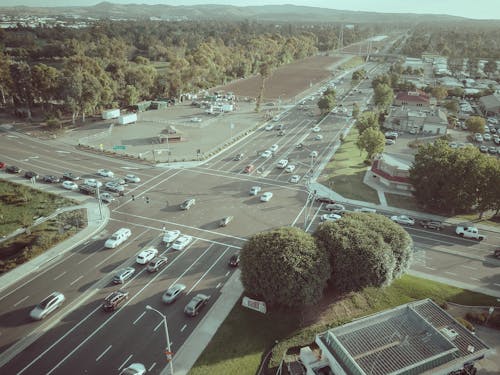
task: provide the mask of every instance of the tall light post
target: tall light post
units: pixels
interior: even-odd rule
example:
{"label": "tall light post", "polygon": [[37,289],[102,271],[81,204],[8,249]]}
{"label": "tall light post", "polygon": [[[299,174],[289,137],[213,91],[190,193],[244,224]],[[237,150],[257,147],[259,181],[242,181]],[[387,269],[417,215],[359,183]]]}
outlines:
{"label": "tall light post", "polygon": [[168,327],[167,322],[167,317],[162,313],[149,305],[146,305],[146,310],[150,310],[155,312],[161,316],[163,320],[165,331],[167,343],[166,351],[168,352],[166,354],[169,361],[170,374],[172,375],[174,374],[173,365],[173,356],[170,343]]}

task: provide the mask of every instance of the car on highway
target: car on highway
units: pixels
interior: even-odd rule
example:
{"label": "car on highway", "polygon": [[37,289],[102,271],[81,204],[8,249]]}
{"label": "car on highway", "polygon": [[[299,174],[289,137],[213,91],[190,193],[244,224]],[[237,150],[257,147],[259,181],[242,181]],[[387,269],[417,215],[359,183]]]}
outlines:
{"label": "car on highway", "polygon": [[65,181],[62,183],[62,187],[65,189],[70,190],[78,190],[78,186],[75,182],[71,181]]}
{"label": "car on highway", "polygon": [[265,130],[268,131],[270,131],[274,129],[274,125],[273,124],[269,124],[265,126]]}
{"label": "car on highway", "polygon": [[142,375],[146,374],[146,368],[143,364],[139,363],[134,363],[123,369],[122,370],[119,374],[120,375]]}
{"label": "car on highway", "polygon": [[423,219],[425,220],[420,220],[419,223],[421,226],[427,229],[433,229],[438,231],[442,229],[443,227],[442,222],[440,221],[428,219]]}
{"label": "car on highway", "polygon": [[98,169],[97,173],[99,176],[106,177],[110,177],[110,178],[114,177],[114,172],[110,171],[112,170],[104,169]]}
{"label": "car on highway", "polygon": [[21,173],[22,169],[18,167],[13,165],[11,165],[6,168],[6,172],[9,173],[13,174],[17,174]]}
{"label": "car on highway", "polygon": [[296,166],[292,164],[288,164],[286,168],[285,169],[286,172],[291,173],[296,169]]}
{"label": "car on highway", "polygon": [[162,301],[167,304],[169,304],[175,302],[186,288],[187,287],[183,284],[174,284],[166,290],[162,296]]}
{"label": "car on highway", "polygon": [[493,256],[498,259],[500,259],[500,249],[495,249],[493,252]]}
{"label": "car on highway", "polygon": [[172,249],[177,250],[183,250],[192,242],[193,238],[192,236],[184,235],[183,235],[180,237],[173,243],[172,248]]}
{"label": "car on highway", "polygon": [[130,229],[128,228],[121,228],[114,233],[113,233],[111,237],[106,240],[104,244],[105,248],[115,248],[128,239],[131,235],[132,234]]}
{"label": "car on highway", "polygon": [[395,140],[398,138],[399,134],[397,132],[391,131],[389,131],[384,133],[386,139],[390,139]]}
{"label": "car on highway", "polygon": [[62,180],[58,177],[53,175],[46,175],[42,177],[42,182],[47,183],[60,183],[61,181]]}
{"label": "car on highway", "polygon": [[290,183],[297,183],[299,182],[301,177],[300,176],[295,174],[296,175],[292,175],[289,180]]}
{"label": "car on highway", "polygon": [[263,152],[262,152],[260,156],[264,158],[268,158],[272,156],[272,151],[268,150],[267,150]]}
{"label": "car on highway", "polygon": [[35,320],[41,320],[58,308],[64,303],[65,297],[62,293],[58,292],[54,292],[48,296],[33,308],[30,313],[30,317]]}
{"label": "car on highway", "polygon": [[386,139],[385,144],[386,145],[393,145],[397,142],[393,139]]}
{"label": "car on highway", "polygon": [[112,195],[110,193],[104,192],[99,195],[100,200],[104,203],[108,204],[117,199]]}
{"label": "car on highway", "polygon": [[194,316],[198,315],[201,308],[205,305],[206,305],[210,298],[210,296],[208,295],[202,294],[200,293],[193,297],[189,303],[185,306],[184,311],[188,316]]}
{"label": "car on highway", "polygon": [[320,221],[324,222],[327,221],[336,221],[341,219],[343,217],[337,214],[324,214],[320,216]]}
{"label": "car on highway", "polygon": [[274,153],[275,152],[277,151],[279,147],[278,144],[274,144],[270,146],[269,150]]}
{"label": "car on highway", "polygon": [[395,216],[391,216],[390,218],[392,221],[401,225],[409,225],[411,226],[415,224],[415,220],[412,218],[405,215],[393,215]]}
{"label": "car on highway", "polygon": [[249,194],[253,196],[254,196],[258,195],[262,188],[259,186],[254,186],[249,190]]}
{"label": "car on highway", "polygon": [[320,196],[315,198],[316,202],[328,204],[334,204],[337,202],[333,199],[328,197]]}
{"label": "car on highway", "polygon": [[244,155],[243,153],[238,153],[240,154],[235,155],[233,159],[234,161],[238,161],[243,160],[241,159],[245,156]]}
{"label": "car on highway", "polygon": [[117,290],[108,295],[104,300],[103,304],[102,305],[103,310],[108,311],[114,311],[118,309],[121,305],[125,303],[128,298],[129,294],[129,292],[124,290]]}
{"label": "car on highway", "polygon": [[327,204],[325,207],[325,209],[334,213],[341,213],[345,211],[346,211],[346,209],[344,205],[338,203],[334,203],[332,204]]}
{"label": "car on highway", "polygon": [[233,222],[234,216],[224,216],[219,222],[219,227],[226,227],[232,220]]}
{"label": "car on highway", "polygon": [[322,140],[323,139],[323,135],[319,134],[317,134],[314,139],[317,140]]}
{"label": "car on highway", "polygon": [[135,272],[135,268],[131,267],[127,267],[123,269],[118,271],[114,276],[112,280],[113,284],[122,284],[127,280],[132,277]]}
{"label": "car on highway", "polygon": [[255,168],[254,165],[250,164],[251,165],[248,165],[245,167],[243,172],[248,174],[252,172]]}
{"label": "car on highway", "polygon": [[125,188],[124,186],[112,181],[105,183],[105,188],[110,191],[115,192],[122,192],[126,189]]}
{"label": "car on highway", "polygon": [[312,132],[313,132],[317,133],[321,131],[321,128],[317,126],[316,126],[312,128]]}
{"label": "car on highway", "polygon": [[124,176],[124,180],[127,182],[132,183],[138,183],[142,180],[139,177],[133,174],[128,174]]}
{"label": "car on highway", "polygon": [[165,266],[167,266],[166,265],[168,261],[167,257],[158,256],[158,257],[153,258],[149,263],[147,267],[147,271],[152,273],[153,272],[157,272],[157,271]]}
{"label": "car on highway", "polygon": [[376,209],[365,207],[358,207],[360,208],[356,208],[352,211],[356,212],[363,213],[375,213],[377,212]]}
{"label": "car on highway", "polygon": [[301,149],[303,148],[303,143],[299,143],[295,145],[296,148]]}
{"label": "car on highway", "polygon": [[162,241],[168,244],[174,241],[180,236],[181,232],[178,230],[168,230],[170,231],[165,231],[163,237]]}
{"label": "car on highway", "polygon": [[86,185],[97,188],[97,187],[101,187],[103,185],[102,182],[101,182],[97,180],[92,178],[87,178],[89,179],[84,179],[83,183]]}
{"label": "car on highway", "polygon": [[197,203],[196,202],[195,198],[190,198],[185,200],[181,203],[180,208],[182,210],[188,210],[193,206]]}
{"label": "car on highway", "polygon": [[72,181],[77,181],[81,179],[81,177],[77,175],[72,172],[65,172],[62,177],[63,180]]}
{"label": "car on highway", "polygon": [[284,136],[285,135],[285,131],[284,130],[280,130],[277,134],[279,136]]}
{"label": "car on highway", "polygon": [[158,254],[158,250],[155,248],[151,247],[141,251],[137,256],[136,259],[136,263],[142,265],[146,264],[152,260]]}
{"label": "car on highway", "polygon": [[39,176],[36,172],[32,171],[26,171],[24,174],[24,178],[29,179],[35,179],[35,180],[39,178]]}
{"label": "car on highway", "polygon": [[239,266],[240,257],[240,253],[238,252],[234,254],[230,257],[228,264],[232,267],[236,267]]}
{"label": "car on highway", "polygon": [[273,193],[271,192],[266,192],[260,197],[260,201],[262,202],[266,202],[270,201],[273,196]]}

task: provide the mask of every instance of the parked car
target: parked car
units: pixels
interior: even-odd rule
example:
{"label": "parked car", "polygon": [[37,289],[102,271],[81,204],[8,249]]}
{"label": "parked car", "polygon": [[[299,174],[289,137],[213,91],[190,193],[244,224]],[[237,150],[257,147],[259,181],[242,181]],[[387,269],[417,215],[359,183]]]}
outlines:
{"label": "parked car", "polygon": [[32,179],[34,178],[35,180],[39,178],[39,176],[36,172],[32,171],[26,171],[24,174],[24,178],[28,179]]}
{"label": "parked car", "polygon": [[260,201],[262,202],[266,202],[270,201],[273,196],[273,193],[271,192],[266,192],[260,197]]}
{"label": "parked car", "polygon": [[438,231],[442,229],[442,222],[434,220],[430,220],[424,219],[426,220],[420,220],[419,223],[421,226],[427,229],[434,229]]}
{"label": "parked car", "polygon": [[262,188],[259,186],[255,186],[251,187],[251,188],[249,192],[250,195],[254,196],[258,195],[258,194],[261,190]]}
{"label": "parked car", "polygon": [[318,126],[316,126],[312,128],[312,132],[313,132],[317,133],[321,131],[321,128]]}
{"label": "parked car", "polygon": [[278,150],[279,146],[276,144],[274,144],[270,146],[269,150],[274,153],[275,152]]}
{"label": "parked car", "polygon": [[115,192],[122,192],[125,190],[124,186],[119,184],[115,182],[110,181],[105,184],[105,188],[110,191]]}
{"label": "parked car", "polygon": [[117,290],[108,295],[104,300],[102,307],[105,311],[114,311],[120,307],[128,298],[129,292],[124,290]]}
{"label": "parked car", "polygon": [[97,188],[97,187],[101,187],[103,185],[102,182],[99,181],[95,179],[91,178],[89,179],[84,179],[83,183],[86,185],[91,186]]}
{"label": "parked car", "polygon": [[333,199],[328,197],[320,196],[315,198],[316,202],[328,204],[334,204],[337,202]]}
{"label": "parked car", "polygon": [[385,144],[386,145],[393,145],[397,142],[393,139],[386,139]]}
{"label": "parked car", "polygon": [[384,133],[385,138],[388,139],[396,140],[397,139],[399,134],[397,132],[391,131],[387,131],[389,132]]}
{"label": "parked car", "polygon": [[322,140],[323,139],[323,135],[319,134],[317,134],[314,139],[317,140]]}
{"label": "parked car", "polygon": [[200,309],[205,305],[206,305],[210,297],[209,295],[201,294],[197,294],[197,295],[193,297],[191,301],[185,306],[184,311],[187,315],[191,316],[195,316],[199,314]]}
{"label": "parked car", "polygon": [[390,217],[390,219],[396,223],[400,224],[401,225],[411,225],[411,226],[415,224],[415,220],[412,218],[405,215],[395,215]]}
{"label": "parked car", "polygon": [[483,138],[482,134],[478,133],[475,133],[474,137],[476,142],[483,142]]}
{"label": "parked car", "polygon": [[13,165],[11,165],[6,168],[6,172],[9,173],[13,174],[17,174],[21,173],[22,169],[18,167]]}
{"label": "parked car", "polygon": [[110,170],[106,169],[99,169],[97,172],[98,175],[104,177],[114,177],[114,173]]}
{"label": "parked car", "polygon": [[236,155],[233,159],[234,161],[238,161],[242,160],[242,159],[244,155],[243,153],[240,153]]}
{"label": "parked car", "polygon": [[166,290],[162,296],[162,300],[164,303],[169,304],[175,302],[186,288],[186,286],[182,284],[174,284]]}
{"label": "parked car", "polygon": [[100,200],[104,203],[106,203],[108,204],[116,200],[116,198],[110,194],[106,192],[99,194],[99,196]]}
{"label": "parked car", "polygon": [[62,177],[63,180],[72,181],[76,181],[81,179],[81,177],[71,172],[65,172]]}
{"label": "parked car", "polygon": [[80,184],[79,187],[80,192],[85,193],[83,194],[93,195],[95,194],[97,189],[96,187],[85,184]]}
{"label": "parked car", "polygon": [[124,180],[127,182],[132,183],[139,183],[141,181],[139,177],[133,174],[128,174],[124,176]]}
{"label": "parked car", "polygon": [[65,189],[70,190],[78,190],[78,186],[75,182],[71,181],[65,181],[62,183],[62,187]]}
{"label": "parked car", "polygon": [[495,249],[493,253],[493,256],[498,259],[500,259],[500,249]]}
{"label": "parked car", "polygon": [[187,246],[191,243],[193,239],[192,236],[184,235],[180,237],[173,243],[172,248],[172,249],[177,250],[184,250],[186,246]]}
{"label": "parked car", "polygon": [[299,182],[301,177],[299,176],[301,175],[292,175],[289,180],[290,183],[297,183]]}
{"label": "parked car", "polygon": [[342,218],[343,217],[337,214],[324,214],[320,216],[320,220],[323,222],[328,221],[336,221]]}
{"label": "parked car", "polygon": [[286,168],[285,169],[286,172],[291,173],[296,169],[296,166],[292,164],[288,164]]}
{"label": "parked car", "polygon": [[194,206],[196,202],[195,198],[191,198],[187,199],[181,203],[180,208],[182,210],[188,210],[193,206]]}
{"label": "parked car", "polygon": [[134,363],[121,370],[120,374],[118,375],[142,375],[146,374],[146,368],[143,364],[139,363]]}
{"label": "parked car", "polygon": [[169,230],[171,231],[166,231],[163,236],[163,242],[168,243],[166,244],[171,243],[177,239],[180,235],[182,233],[178,230]]}
{"label": "parked car", "polygon": [[65,297],[62,293],[58,292],[54,292],[48,296],[33,308],[30,313],[30,317],[35,320],[41,320],[58,308],[64,303]]}
{"label": "parked car", "polygon": [[314,158],[318,157],[318,152],[313,150],[314,151],[311,151],[309,156],[312,158]]}
{"label": "parked car", "polygon": [[277,164],[277,168],[284,169],[288,164],[288,159],[281,159]]}
{"label": "parked car", "polygon": [[484,133],[482,136],[485,141],[490,141],[492,138],[490,133]]}
{"label": "parked car", "polygon": [[325,209],[334,213],[338,214],[343,212],[347,210],[346,209],[344,205],[337,203],[333,203],[335,204],[327,204],[325,207]]}
{"label": "parked car", "polygon": [[270,124],[266,125],[265,129],[266,131],[270,131],[274,129],[274,125],[273,124]]}
{"label": "parked car", "polygon": [[219,223],[219,227],[224,227],[228,225],[234,218],[233,216],[226,216],[221,219]]}
{"label": "parked car", "polygon": [[479,148],[480,152],[485,153],[489,152],[488,151],[488,146],[484,145],[481,145]]}
{"label": "parked car", "polygon": [[158,253],[158,249],[154,248],[151,247],[141,251],[137,256],[136,259],[136,263],[142,265],[146,264],[154,258]]}
{"label": "parked car", "polygon": [[118,271],[113,278],[112,281],[115,284],[122,284],[127,280],[132,277],[135,272],[135,268],[131,267],[128,267]]}
{"label": "parked car", "polygon": [[168,262],[168,258],[159,256],[152,259],[149,263],[147,267],[147,271],[150,272],[157,272],[157,271],[165,266],[166,266],[167,262]]}
{"label": "parked car", "polygon": [[118,177],[116,178],[112,178],[114,179],[110,181],[112,182],[119,185],[124,185],[128,182],[123,178]]}
{"label": "parked car", "polygon": [[5,162],[1,162],[0,160],[0,169],[2,169],[6,167],[6,163]]}
{"label": "parked car", "polygon": [[244,173],[250,174],[248,173],[250,173],[255,169],[254,165],[250,164],[251,165],[247,165],[244,169]]}
{"label": "parked car", "polygon": [[46,183],[60,183],[61,179],[59,177],[52,175],[46,175],[42,177],[42,181]]}
{"label": "parked car", "polygon": [[239,264],[240,258],[240,254],[241,253],[237,252],[230,257],[228,265],[232,267],[237,267]]}

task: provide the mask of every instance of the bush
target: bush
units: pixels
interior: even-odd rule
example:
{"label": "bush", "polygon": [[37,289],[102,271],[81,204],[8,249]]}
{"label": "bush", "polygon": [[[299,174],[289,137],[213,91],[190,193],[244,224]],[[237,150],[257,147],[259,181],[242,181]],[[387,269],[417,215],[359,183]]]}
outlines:
{"label": "bush", "polygon": [[475,329],[472,323],[471,323],[465,319],[461,318],[456,318],[457,321],[463,326],[471,332],[475,332]]}
{"label": "bush", "polygon": [[488,317],[488,314],[485,312],[469,312],[467,313],[466,314],[465,319],[470,322],[482,325],[484,325]]}

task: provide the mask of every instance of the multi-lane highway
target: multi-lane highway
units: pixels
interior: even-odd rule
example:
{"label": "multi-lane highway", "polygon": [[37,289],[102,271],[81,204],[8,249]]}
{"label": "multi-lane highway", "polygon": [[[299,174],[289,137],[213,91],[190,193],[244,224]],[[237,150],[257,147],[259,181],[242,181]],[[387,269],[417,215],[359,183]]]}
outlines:
{"label": "multi-lane highway", "polygon": [[[143,362],[151,373],[159,373],[165,366],[165,335],[161,317],[144,307],[150,305],[167,315],[171,342],[175,353],[220,296],[220,290],[235,271],[227,265],[229,258],[243,246],[250,235],[273,228],[289,225],[304,227],[303,212],[307,198],[306,185],[310,177],[325,160],[342,132],[352,119],[344,114],[329,117],[319,124],[309,111],[316,106],[317,97],[309,98],[285,112],[275,124],[284,124],[284,135],[275,130],[260,129],[203,165],[191,168],[158,168],[81,152],[55,141],[41,141],[13,132],[0,133],[0,160],[40,173],[60,175],[69,170],[85,177],[94,177],[98,168],[110,169],[120,176],[132,172],[141,178],[141,182],[127,185],[125,194],[110,205],[111,219],[106,229],[47,268],[34,273],[3,291],[0,296],[0,351],[4,360],[18,348],[25,349],[10,358],[1,370],[4,374],[20,374],[115,373],[132,362]],[[499,234],[487,232],[488,240],[479,243],[455,237],[450,226],[440,233],[416,227],[407,229],[414,239],[417,250],[414,271],[469,283],[474,286],[500,291],[500,281],[495,273],[498,262],[489,258],[493,246],[500,242]],[[33,306],[53,291],[61,291],[66,297],[66,302],[61,309],[44,321],[32,322],[28,315]],[[145,266],[135,264],[135,255],[147,246],[154,246],[168,258],[167,266],[156,273],[147,272]],[[184,251],[175,251],[161,242],[163,227],[194,236],[194,240]],[[104,312],[101,307],[104,298],[118,287],[127,290],[130,296],[125,305],[115,312]],[[198,317],[188,318],[183,311],[185,304],[198,292],[212,297]],[[132,238],[116,249],[104,249],[104,242],[113,232],[123,227],[132,229]],[[164,305],[161,300],[162,293],[173,283],[186,284],[186,293],[172,305]],[[359,86],[353,92],[348,83],[337,87],[346,99],[359,102],[368,95],[369,87]],[[111,279],[117,270],[131,265],[136,271],[132,279],[119,287],[111,285]],[[249,195],[250,188],[257,185],[274,194],[270,202],[260,202],[259,197]],[[326,212],[323,204],[315,203],[312,209],[312,222],[307,225],[312,232],[318,224],[320,215]],[[196,199],[195,207],[185,211],[179,209],[179,204],[190,196]],[[277,167],[277,161],[285,159],[296,168],[291,173]],[[227,227],[219,228],[219,220],[228,214],[235,218]],[[279,147],[270,157],[262,157],[261,153],[275,144]],[[66,192],[59,187],[46,185],[45,189],[69,195],[80,194]],[[288,182],[293,174],[300,175],[297,183]],[[247,165],[255,166],[251,173],[243,173]],[[233,159],[243,153],[241,160]],[[380,212],[389,216],[394,212]]]}

